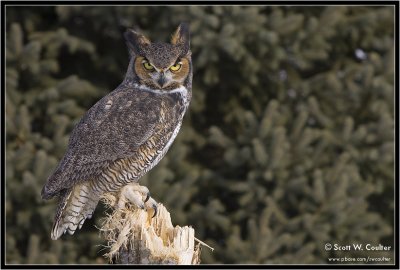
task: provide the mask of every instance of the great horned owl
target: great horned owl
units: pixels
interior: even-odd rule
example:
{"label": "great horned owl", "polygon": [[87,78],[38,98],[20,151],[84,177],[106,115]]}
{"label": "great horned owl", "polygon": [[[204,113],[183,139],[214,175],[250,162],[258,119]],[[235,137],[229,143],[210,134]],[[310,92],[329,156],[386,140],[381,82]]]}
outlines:
{"label": "great horned owl", "polygon": [[43,199],[49,199],[55,196],[60,197],[50,238],[55,240],[67,231],[71,234],[81,227],[86,218],[90,218],[99,201],[101,195],[107,192],[115,192],[133,185],[133,189],[126,190],[126,197],[130,196],[133,202],[132,190],[147,194],[147,198],[135,203],[143,209],[148,198],[147,188],[138,185],[138,180],[161,160],[168,150],[180,129],[184,115],[191,99],[192,79],[192,66],[188,25],[182,22],[172,36],[170,43],[152,42],[142,34],[129,29],[124,35],[130,52],[130,61],[125,78],[120,85],[90,108],[75,127],[70,137],[66,153],[44,186],[41,193]]}

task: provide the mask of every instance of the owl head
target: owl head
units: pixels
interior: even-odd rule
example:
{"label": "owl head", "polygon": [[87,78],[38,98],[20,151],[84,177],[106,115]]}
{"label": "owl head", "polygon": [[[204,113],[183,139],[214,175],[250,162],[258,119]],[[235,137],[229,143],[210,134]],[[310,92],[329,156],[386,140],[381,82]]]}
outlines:
{"label": "owl head", "polygon": [[169,43],[157,42],[152,42],[145,36],[131,29],[125,32],[124,36],[126,40],[131,56],[131,69],[127,71],[132,73],[134,82],[153,89],[164,90],[166,91],[175,89],[181,86],[191,88],[192,68],[190,46],[190,35],[188,25],[182,22],[172,35]]}

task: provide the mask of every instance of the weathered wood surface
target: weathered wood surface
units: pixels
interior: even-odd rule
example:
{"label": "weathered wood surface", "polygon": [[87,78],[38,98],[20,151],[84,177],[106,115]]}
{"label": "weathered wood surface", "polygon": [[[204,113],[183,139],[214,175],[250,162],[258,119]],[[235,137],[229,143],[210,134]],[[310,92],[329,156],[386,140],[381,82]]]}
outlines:
{"label": "weathered wood surface", "polygon": [[[105,256],[112,262],[119,264],[177,264],[187,265],[200,263],[201,242],[195,238],[195,232],[193,228],[189,226],[180,227],[172,225],[170,214],[164,206],[159,203],[157,214],[154,218],[151,218],[154,212],[134,208],[128,205],[122,209],[115,208],[111,214],[106,217],[100,229],[108,242],[109,251]],[[114,207],[116,198],[108,193],[103,200],[107,206]]]}

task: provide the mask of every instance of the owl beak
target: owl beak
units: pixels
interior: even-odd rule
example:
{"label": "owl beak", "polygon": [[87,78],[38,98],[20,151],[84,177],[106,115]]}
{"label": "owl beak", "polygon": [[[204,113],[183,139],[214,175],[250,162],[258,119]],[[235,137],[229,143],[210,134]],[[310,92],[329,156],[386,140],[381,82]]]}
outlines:
{"label": "owl beak", "polygon": [[157,81],[158,85],[162,88],[166,85],[167,81],[166,77],[164,73],[165,72],[161,72],[161,73]]}

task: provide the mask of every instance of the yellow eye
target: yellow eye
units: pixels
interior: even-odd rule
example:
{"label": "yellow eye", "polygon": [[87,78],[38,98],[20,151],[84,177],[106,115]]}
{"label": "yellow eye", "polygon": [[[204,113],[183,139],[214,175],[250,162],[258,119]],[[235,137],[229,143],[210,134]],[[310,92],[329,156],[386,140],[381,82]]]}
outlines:
{"label": "yellow eye", "polygon": [[148,61],[144,61],[143,64],[144,68],[147,70],[153,70],[154,68]]}
{"label": "yellow eye", "polygon": [[177,63],[174,65],[170,67],[170,70],[174,72],[179,71],[182,66],[181,62],[180,62],[178,63]]}

